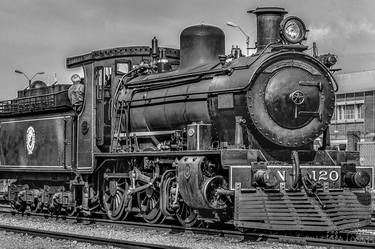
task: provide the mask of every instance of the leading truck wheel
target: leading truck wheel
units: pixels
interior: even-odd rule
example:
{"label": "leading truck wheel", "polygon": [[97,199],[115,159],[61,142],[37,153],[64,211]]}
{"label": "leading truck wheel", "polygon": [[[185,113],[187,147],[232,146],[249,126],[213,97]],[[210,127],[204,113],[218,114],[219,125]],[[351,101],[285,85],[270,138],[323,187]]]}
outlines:
{"label": "leading truck wheel", "polygon": [[198,225],[197,213],[195,213],[193,209],[186,204],[179,193],[178,188],[178,184],[176,178],[175,173],[171,172],[165,176],[164,184],[162,184],[163,191],[166,195],[165,199],[167,200],[164,207],[168,213],[176,218],[180,224],[186,227],[192,227]]}
{"label": "leading truck wheel", "polygon": [[103,205],[109,219],[114,220],[124,220],[128,216],[129,212],[125,211],[127,204],[127,193],[129,188],[129,184],[127,182],[125,178],[113,178],[109,179],[105,179],[103,185]]}
{"label": "leading truck wheel", "polygon": [[176,217],[180,224],[186,227],[192,227],[197,225],[198,223],[198,216],[191,207],[188,206],[185,202],[181,201],[180,206],[176,211]]}

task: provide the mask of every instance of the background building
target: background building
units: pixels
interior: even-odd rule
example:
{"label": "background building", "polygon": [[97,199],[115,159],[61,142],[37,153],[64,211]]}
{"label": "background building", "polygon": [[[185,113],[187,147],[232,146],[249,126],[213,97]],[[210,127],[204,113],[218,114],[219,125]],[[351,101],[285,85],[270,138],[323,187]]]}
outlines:
{"label": "background building", "polygon": [[356,136],[361,142],[368,141],[375,141],[375,70],[367,71],[351,73],[339,74],[335,75],[339,85],[339,89],[336,95],[336,107],[330,128],[331,144],[334,145],[347,144],[348,140],[348,136]]}

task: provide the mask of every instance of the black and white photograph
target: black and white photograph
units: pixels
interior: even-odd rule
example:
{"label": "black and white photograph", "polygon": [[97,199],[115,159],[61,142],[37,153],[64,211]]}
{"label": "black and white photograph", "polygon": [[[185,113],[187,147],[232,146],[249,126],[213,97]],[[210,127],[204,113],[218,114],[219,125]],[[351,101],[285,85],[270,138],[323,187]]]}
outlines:
{"label": "black and white photograph", "polygon": [[155,249],[256,249],[375,248],[375,0],[63,0],[0,0],[0,249],[102,249],[106,248]]}

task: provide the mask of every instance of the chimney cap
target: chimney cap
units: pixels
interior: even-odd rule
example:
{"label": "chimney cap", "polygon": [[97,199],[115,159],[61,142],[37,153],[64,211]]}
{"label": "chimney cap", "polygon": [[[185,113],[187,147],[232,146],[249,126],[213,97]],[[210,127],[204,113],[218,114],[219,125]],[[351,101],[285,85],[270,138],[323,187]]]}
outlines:
{"label": "chimney cap", "polygon": [[250,10],[246,12],[248,13],[252,13],[258,15],[256,14],[270,13],[285,14],[289,13],[283,8],[279,7],[258,7],[254,10]]}

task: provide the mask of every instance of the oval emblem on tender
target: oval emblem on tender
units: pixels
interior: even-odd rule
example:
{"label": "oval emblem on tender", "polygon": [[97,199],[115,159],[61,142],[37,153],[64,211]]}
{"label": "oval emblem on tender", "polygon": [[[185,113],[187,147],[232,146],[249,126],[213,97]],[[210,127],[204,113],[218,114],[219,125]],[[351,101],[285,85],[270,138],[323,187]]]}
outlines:
{"label": "oval emblem on tender", "polygon": [[195,132],[194,128],[190,128],[187,133],[189,137],[190,136],[191,137],[192,136],[196,133]]}
{"label": "oval emblem on tender", "polygon": [[35,147],[35,131],[33,127],[31,126],[27,129],[26,136],[26,146],[28,154],[29,155],[31,155],[32,154]]}

